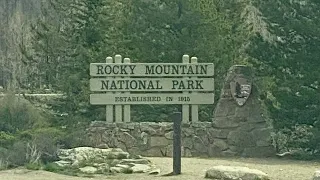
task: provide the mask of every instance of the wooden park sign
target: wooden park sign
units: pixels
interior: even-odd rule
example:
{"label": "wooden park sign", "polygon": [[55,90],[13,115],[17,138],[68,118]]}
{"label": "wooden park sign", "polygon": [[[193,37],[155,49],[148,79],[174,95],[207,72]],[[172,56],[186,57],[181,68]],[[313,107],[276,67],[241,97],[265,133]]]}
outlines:
{"label": "wooden park sign", "polygon": [[106,122],[130,122],[130,105],[137,104],[182,104],[182,117],[180,112],[173,115],[173,171],[172,175],[177,175],[181,173],[181,122],[189,122],[190,113],[189,108],[191,105],[191,120],[194,122],[198,121],[198,105],[203,104],[214,104],[214,81],[213,77],[214,73],[214,65],[211,63],[197,63],[197,57],[190,58],[187,54],[182,57],[182,63],[130,63],[130,58],[124,58],[122,63],[122,56],[116,55],[114,61],[112,57],[106,57],[106,63],[90,63],[90,75],[95,78],[90,79],[90,90],[99,93],[90,95],[90,103],[94,105],[106,105]]}
{"label": "wooden park sign", "polygon": [[121,55],[116,55],[114,59],[111,57],[106,57],[106,63],[91,63],[90,66],[90,90],[97,93],[90,95],[90,103],[94,105],[106,105],[106,118],[107,122],[130,122],[130,105],[139,104],[182,104],[182,118],[183,122],[189,122],[189,106],[191,106],[191,121],[198,121],[198,105],[203,104],[213,104],[214,100],[214,81],[213,77],[214,73],[214,65],[211,63],[197,63],[197,57],[190,58],[187,54],[182,57],[182,63],[131,63],[129,58],[122,59]]}

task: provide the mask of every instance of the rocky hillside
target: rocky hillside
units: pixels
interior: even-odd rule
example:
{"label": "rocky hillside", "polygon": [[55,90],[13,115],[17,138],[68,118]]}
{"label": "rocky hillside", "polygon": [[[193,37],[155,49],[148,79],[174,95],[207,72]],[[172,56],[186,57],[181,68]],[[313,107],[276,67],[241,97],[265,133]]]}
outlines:
{"label": "rocky hillside", "polygon": [[34,23],[36,19],[41,13],[41,8],[43,0],[30,0],[26,1],[22,0],[1,0],[0,3],[0,63],[0,86],[8,87],[9,83],[13,83],[12,86],[18,86],[16,80],[26,80],[27,76],[25,65],[21,61],[22,57],[20,45],[27,45],[30,40],[30,26],[33,21]]}

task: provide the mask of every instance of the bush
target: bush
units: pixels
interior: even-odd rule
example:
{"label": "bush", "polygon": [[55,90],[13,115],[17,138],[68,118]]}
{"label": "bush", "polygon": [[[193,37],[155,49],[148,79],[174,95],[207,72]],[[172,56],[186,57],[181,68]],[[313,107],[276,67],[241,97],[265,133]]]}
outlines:
{"label": "bush", "polygon": [[0,170],[7,169],[7,168],[9,165],[8,160],[8,156],[7,158],[8,154],[8,149],[4,148],[5,147],[0,147]]}
{"label": "bush", "polygon": [[40,163],[28,163],[24,166],[28,169],[31,170],[40,170],[42,167]]}
{"label": "bush", "polygon": [[37,129],[21,132],[14,136],[10,134],[2,132],[0,137],[0,141],[2,141],[2,144],[8,144],[4,148],[0,148],[0,159],[7,160],[10,166],[14,167],[24,165],[29,162],[28,167],[31,164],[38,164],[42,162],[49,162],[57,160],[57,154],[56,154],[58,147],[57,145],[64,135],[63,131],[53,128],[40,128],[42,129]]}
{"label": "bush", "polygon": [[49,163],[45,165],[43,169],[50,172],[55,172],[55,173],[63,171],[63,168],[59,166],[55,163]]}
{"label": "bush", "polygon": [[279,130],[276,134],[273,135],[273,141],[278,153],[284,153],[288,152],[288,154],[292,158],[302,160],[309,160],[313,159],[320,158],[320,132],[318,128],[314,126],[308,125],[297,125],[289,129],[287,128]]}
{"label": "bush", "polygon": [[56,160],[57,158],[56,152],[59,144],[66,135],[59,129],[50,127],[48,122],[49,116],[43,111],[41,111],[35,107],[27,100],[21,97],[16,97],[14,94],[0,97],[0,146],[6,149],[8,151],[0,150],[0,159],[2,163],[6,162],[13,167],[24,165],[26,165],[31,168],[37,168],[34,166],[42,162],[50,162]]}
{"label": "bush", "polygon": [[0,145],[1,147],[5,147],[12,146],[15,140],[16,140],[15,136],[10,133],[7,133],[3,131],[0,131]]}
{"label": "bush", "polygon": [[[56,128],[43,128],[26,131],[22,132],[19,134],[19,138],[22,139],[26,140],[29,144],[29,151],[36,151],[40,154],[40,160],[45,163],[50,162],[57,160],[57,154],[56,154],[58,147],[59,141],[60,143],[65,135],[65,133],[60,130]],[[33,153],[29,152],[29,155]]]}
{"label": "bush", "polygon": [[0,170],[4,170],[8,168],[9,165],[8,162],[0,158]]}
{"label": "bush", "polygon": [[27,144],[25,142],[21,141],[18,141],[14,143],[12,147],[8,148],[8,161],[11,167],[15,167],[24,165],[27,161],[26,155],[27,151]]}
{"label": "bush", "polygon": [[4,97],[0,97],[0,131],[8,132],[10,133],[14,133],[18,131],[21,131],[31,129],[37,127],[42,127],[47,125],[45,119],[38,109],[32,106],[32,104],[23,98],[21,97],[17,97],[13,95],[8,95]]}
{"label": "bush", "polygon": [[86,129],[87,125],[80,125],[73,128],[70,128],[66,129],[66,134],[60,143],[64,145],[63,149],[64,148],[72,148],[76,147],[87,146],[91,147],[95,145],[94,142],[90,139],[86,133]]}

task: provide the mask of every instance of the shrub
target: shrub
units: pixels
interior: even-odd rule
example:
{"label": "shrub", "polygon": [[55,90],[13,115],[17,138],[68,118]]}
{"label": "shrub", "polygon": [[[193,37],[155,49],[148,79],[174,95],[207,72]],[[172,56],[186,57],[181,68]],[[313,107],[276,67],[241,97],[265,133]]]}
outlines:
{"label": "shrub", "polygon": [[24,165],[27,161],[26,155],[27,151],[27,144],[25,142],[21,141],[18,141],[14,143],[13,146],[8,149],[8,161],[10,165],[10,166],[17,167],[15,166],[20,166]]}
{"label": "shrub", "polygon": [[88,126],[83,125],[82,126],[78,126],[74,128],[70,129],[72,128],[66,130],[66,134],[62,140],[61,142],[64,146],[64,148],[72,148],[76,147],[87,146],[91,147],[95,145],[93,141],[90,139],[86,133],[86,127]]}
{"label": "shrub", "polygon": [[5,147],[0,147],[0,170],[7,169],[8,165],[9,167],[8,158],[8,149],[4,148]]}
{"label": "shrub", "polygon": [[63,168],[59,166],[55,163],[49,163],[45,165],[43,169],[50,172],[55,172],[55,173],[63,171]]}
{"label": "shrub", "polygon": [[23,98],[21,97],[17,97],[13,95],[8,95],[0,98],[0,131],[14,133],[18,131],[21,131],[34,128],[37,127],[42,127],[46,125],[47,125],[45,119],[38,109],[32,106],[32,104]]}
{"label": "shrub", "polygon": [[40,170],[42,167],[40,163],[28,163],[24,166],[28,169],[31,170]]}
{"label": "shrub", "polygon": [[19,134],[19,138],[22,139],[26,140],[29,144],[29,154],[32,154],[31,151],[36,151],[40,154],[40,158],[43,163],[51,162],[58,159],[56,154],[58,147],[58,143],[61,142],[65,134],[60,130],[56,128],[50,128],[41,128],[22,132]]}
{"label": "shrub", "polygon": [[61,142],[65,134],[60,129],[49,127],[47,120],[49,116],[35,107],[27,100],[22,97],[17,97],[12,94],[0,98],[0,147],[4,147],[9,151],[5,152],[0,152],[0,159],[4,162],[8,162],[9,165],[14,167],[24,165],[26,164],[31,167],[42,162],[49,162],[57,159],[56,152],[58,143]]}
{"label": "shrub", "polygon": [[295,126],[291,128],[292,129],[287,128],[280,130],[276,133],[273,136],[273,141],[278,153],[281,153],[288,152],[289,157],[296,159],[303,160],[308,160],[315,159],[320,157],[320,132],[318,128],[314,126],[308,125],[295,125]]}
{"label": "shrub", "polygon": [[1,147],[5,147],[12,146],[15,140],[16,140],[15,136],[10,133],[7,133],[3,131],[0,131],[0,145]]}
{"label": "shrub", "polygon": [[0,158],[0,170],[4,170],[8,168],[9,164],[8,165],[8,161],[6,161]]}

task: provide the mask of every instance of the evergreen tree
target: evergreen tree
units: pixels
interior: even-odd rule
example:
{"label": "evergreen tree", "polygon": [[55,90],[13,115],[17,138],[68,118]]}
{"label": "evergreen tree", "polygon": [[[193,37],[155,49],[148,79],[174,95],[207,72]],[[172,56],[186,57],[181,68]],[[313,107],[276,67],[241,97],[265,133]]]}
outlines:
{"label": "evergreen tree", "polygon": [[[318,1],[281,1],[273,0],[256,3],[256,4],[266,18],[269,30],[273,35],[270,41],[266,41],[263,37],[258,35],[253,41],[249,54],[257,60],[254,64],[260,76],[268,80],[268,88],[264,89],[266,96],[265,101],[268,105],[274,126],[279,131],[286,132],[291,138],[288,146],[295,148],[307,148],[315,150],[319,147],[319,142],[320,134],[318,130],[320,119],[320,91],[319,84],[320,70],[319,72],[320,63],[319,59],[320,53],[319,49],[320,45],[320,13],[319,11],[320,5]],[[312,130],[313,134],[311,137],[307,137],[305,133]],[[288,128],[290,131],[283,131]]]}

